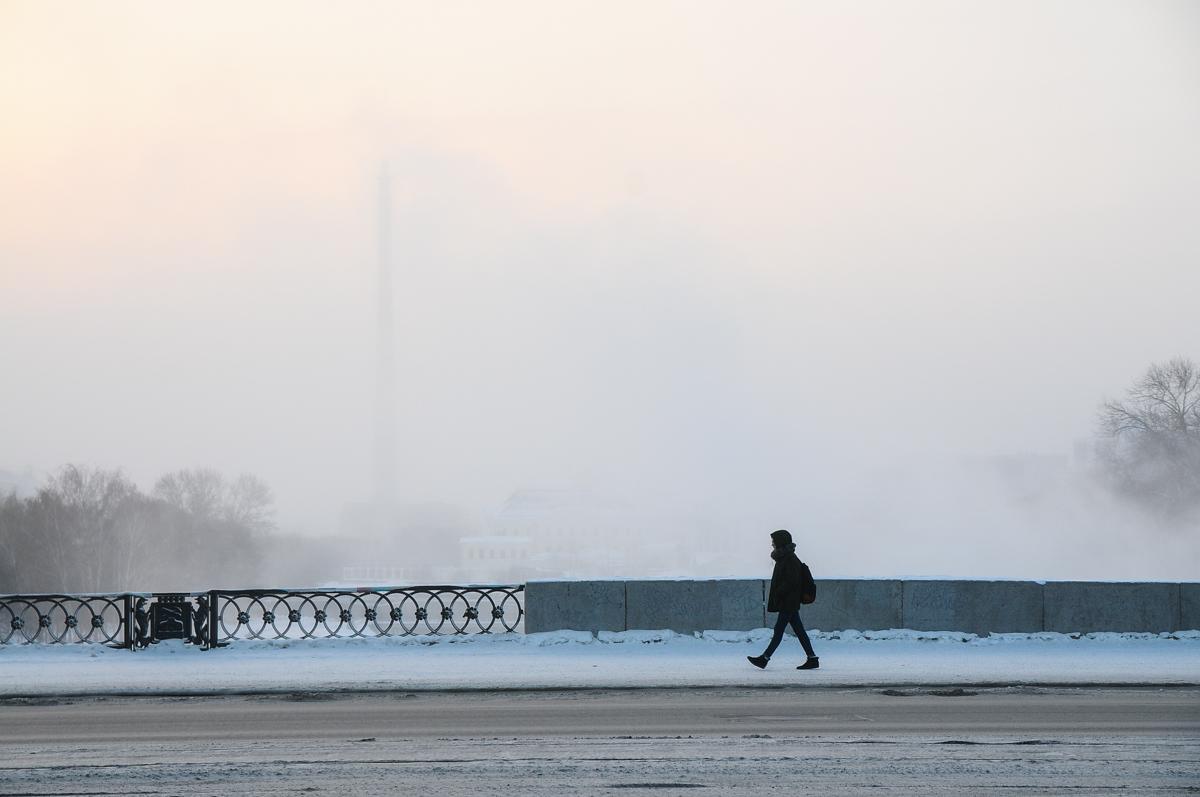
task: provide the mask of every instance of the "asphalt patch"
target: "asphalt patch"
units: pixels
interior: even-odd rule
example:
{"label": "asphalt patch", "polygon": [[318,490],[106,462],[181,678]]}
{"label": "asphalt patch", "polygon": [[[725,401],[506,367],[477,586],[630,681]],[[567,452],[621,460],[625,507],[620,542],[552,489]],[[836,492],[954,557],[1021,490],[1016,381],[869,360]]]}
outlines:
{"label": "asphalt patch", "polygon": [[610,784],[608,788],[615,788],[665,789],[690,788],[706,788],[707,786],[702,784],[684,783],[629,783],[625,784]]}
{"label": "asphalt patch", "polygon": [[955,688],[951,689],[909,690],[886,689],[879,692],[880,695],[895,697],[907,697],[923,695],[942,697],[963,697],[978,696],[978,692],[966,690],[961,688]]}

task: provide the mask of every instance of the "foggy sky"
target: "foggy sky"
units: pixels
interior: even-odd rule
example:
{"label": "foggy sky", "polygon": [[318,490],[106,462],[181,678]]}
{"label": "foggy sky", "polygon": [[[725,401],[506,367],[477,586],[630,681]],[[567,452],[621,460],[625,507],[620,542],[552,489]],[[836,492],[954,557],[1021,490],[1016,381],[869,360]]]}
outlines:
{"label": "foggy sky", "polygon": [[[370,496],[375,352],[375,179],[385,161],[392,175],[399,393],[399,498],[444,501],[486,512],[518,487],[567,486],[640,494],[677,505],[711,508],[729,521],[731,544],[758,546],[772,527],[824,528],[823,553],[851,571],[854,548],[873,547],[880,571],[898,528],[944,572],[968,569],[943,543],[955,540],[985,562],[998,525],[1020,535],[1024,516],[976,509],[968,491],[946,487],[924,500],[907,491],[880,511],[882,476],[926,464],[951,471],[965,458],[1035,453],[1066,455],[1094,433],[1098,402],[1119,395],[1153,361],[1200,354],[1200,9],[1192,2],[709,3],[317,4],[92,5],[4,2],[0,13],[0,468],[49,471],[69,461],[124,469],[145,486],[166,470],[200,465],[260,475],[276,490],[281,527],[316,533],[334,529],[343,504]],[[1035,529],[1087,527],[1087,506],[1056,510]],[[1146,576],[1169,572],[1170,558],[1148,558]]]}

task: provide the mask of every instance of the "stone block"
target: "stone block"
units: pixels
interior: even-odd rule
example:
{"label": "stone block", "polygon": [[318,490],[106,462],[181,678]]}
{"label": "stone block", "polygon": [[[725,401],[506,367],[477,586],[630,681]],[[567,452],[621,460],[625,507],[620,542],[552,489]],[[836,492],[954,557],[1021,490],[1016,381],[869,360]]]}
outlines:
{"label": "stone block", "polygon": [[746,630],[763,627],[765,620],[762,581],[758,579],[721,579],[717,580],[632,580],[626,582],[627,624],[628,629],[668,629],[682,633],[709,630]]}
{"label": "stone block", "polygon": [[[864,630],[881,630],[901,627],[901,582],[897,580],[865,579],[816,579],[817,597],[815,603],[800,608],[802,622],[808,630],[832,631],[849,629]],[[774,627],[776,613],[768,613],[767,620],[768,627]],[[769,580],[764,588],[769,591]]]}
{"label": "stone block", "polygon": [[1200,583],[1195,582],[1180,583],[1180,621],[1179,630],[1200,630]]}
{"label": "stone block", "polygon": [[1043,596],[1042,584],[1027,581],[907,580],[903,582],[902,613],[902,626],[907,629],[938,631],[958,631],[979,634],[1014,632],[1034,632],[1042,630]]}
{"label": "stone block", "polygon": [[561,630],[598,631],[626,631],[626,593],[624,581],[612,580],[608,581],[531,581],[527,583],[525,593],[525,632],[530,633]]}
{"label": "stone block", "polygon": [[1045,630],[1066,633],[1083,633],[1107,631],[1130,632],[1159,632],[1179,630],[1180,616],[1180,585],[1175,583],[1097,582],[1048,582],[1045,586]]}
{"label": "stone block", "polygon": [[[881,579],[817,579],[817,600],[807,606],[800,606],[800,616],[806,629],[820,631],[837,631],[853,628],[861,631],[900,628],[900,581]],[[775,612],[767,612],[767,629],[775,626]],[[763,582],[763,595],[769,594],[771,584],[769,580]]]}

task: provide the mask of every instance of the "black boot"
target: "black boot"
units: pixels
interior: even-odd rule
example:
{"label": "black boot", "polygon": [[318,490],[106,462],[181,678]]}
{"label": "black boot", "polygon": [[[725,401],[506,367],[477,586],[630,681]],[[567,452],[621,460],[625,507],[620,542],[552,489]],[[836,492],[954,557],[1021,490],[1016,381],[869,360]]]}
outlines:
{"label": "black boot", "polygon": [[751,656],[747,657],[748,661],[756,667],[761,669],[765,669],[769,660],[762,656]]}
{"label": "black boot", "polygon": [[811,657],[808,657],[805,663],[797,667],[798,670],[819,669],[819,658],[815,656]]}

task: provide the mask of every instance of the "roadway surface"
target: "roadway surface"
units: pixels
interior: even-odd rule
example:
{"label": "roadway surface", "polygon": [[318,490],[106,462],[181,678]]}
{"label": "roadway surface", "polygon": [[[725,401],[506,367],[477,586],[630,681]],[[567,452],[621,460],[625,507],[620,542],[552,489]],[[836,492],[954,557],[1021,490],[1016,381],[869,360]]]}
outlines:
{"label": "roadway surface", "polygon": [[693,794],[750,795],[777,790],[853,794],[868,790],[895,793],[1098,794],[1131,790],[1147,794],[1200,793],[1200,688],[1174,688],[810,689],[708,689],[336,694],[319,693],[201,698],[0,699],[0,795],[215,794],[477,794]]}

